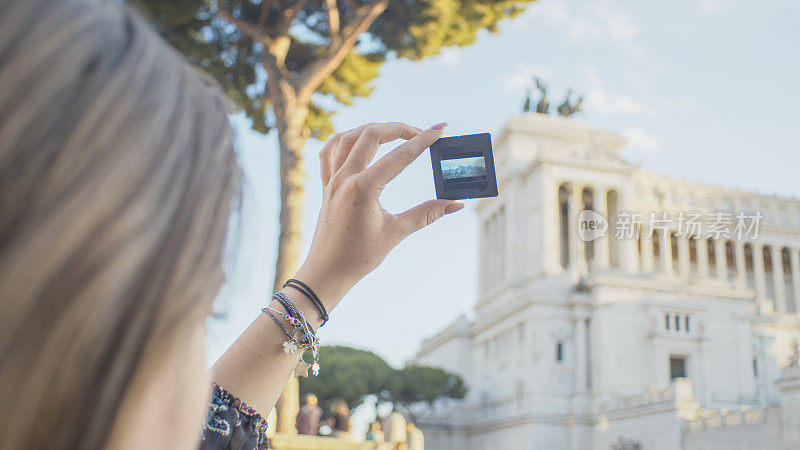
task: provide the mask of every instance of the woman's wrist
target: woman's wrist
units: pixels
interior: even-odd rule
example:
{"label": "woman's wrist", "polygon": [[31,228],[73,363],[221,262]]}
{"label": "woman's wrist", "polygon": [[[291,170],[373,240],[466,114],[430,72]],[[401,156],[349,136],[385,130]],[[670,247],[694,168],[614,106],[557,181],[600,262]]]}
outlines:
{"label": "woman's wrist", "polygon": [[[316,294],[323,305],[327,313],[331,312],[346,293],[353,285],[344,283],[341,280],[305,263],[293,278],[300,281],[309,287]],[[293,288],[287,286],[284,291],[288,290],[296,296],[301,296],[307,301],[309,306],[314,307],[310,299],[305,298],[303,294]]]}
{"label": "woman's wrist", "polygon": [[[322,323],[322,316],[310,300],[305,297],[302,293],[288,286],[283,288],[280,292],[284,294],[295,306],[303,315],[308,323],[313,326],[314,329],[318,329]],[[289,312],[280,302],[273,298],[272,302],[270,303],[269,307],[276,310]]]}

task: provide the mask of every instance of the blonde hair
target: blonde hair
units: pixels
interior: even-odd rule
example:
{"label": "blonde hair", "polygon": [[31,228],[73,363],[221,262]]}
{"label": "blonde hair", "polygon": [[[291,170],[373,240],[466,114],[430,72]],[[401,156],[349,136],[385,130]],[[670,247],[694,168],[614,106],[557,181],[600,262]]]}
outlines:
{"label": "blonde hair", "polygon": [[223,280],[221,261],[227,226],[239,192],[240,171],[233,148],[227,105],[216,86],[202,77],[152,31],[143,21],[114,0],[0,0],[0,406],[0,448],[102,448],[133,376],[146,359],[158,357],[158,343],[174,342],[190,324],[196,324],[207,312]]}

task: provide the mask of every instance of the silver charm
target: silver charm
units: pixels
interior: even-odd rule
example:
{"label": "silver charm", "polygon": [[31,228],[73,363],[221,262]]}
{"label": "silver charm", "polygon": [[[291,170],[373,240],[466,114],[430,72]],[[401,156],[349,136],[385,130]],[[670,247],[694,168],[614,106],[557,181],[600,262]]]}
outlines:
{"label": "silver charm", "polygon": [[307,334],[305,330],[299,327],[293,329],[292,333],[292,337],[295,342],[303,343],[308,340]]}
{"label": "silver charm", "polygon": [[297,349],[297,344],[293,341],[285,341],[283,344],[283,349],[286,354],[289,354],[294,355]]}
{"label": "silver charm", "polygon": [[305,362],[305,361],[301,359],[296,366],[294,370],[294,376],[297,377],[308,377],[308,370],[310,366],[310,365]]}
{"label": "silver charm", "polygon": [[[279,293],[273,295],[279,299],[283,298],[286,302],[279,302],[287,309],[288,315],[271,307],[267,307],[260,309],[265,313],[269,315],[273,320],[282,330],[287,335],[288,339],[282,343],[283,351],[288,355],[295,355],[298,350],[300,350],[300,359],[293,371],[295,377],[308,377],[309,367],[314,375],[317,377],[320,371],[319,358],[319,341],[314,330],[305,319],[302,313],[295,308],[290,300],[284,297],[279,297]],[[307,363],[302,357],[306,350],[310,350],[313,358],[312,364]],[[292,329],[290,332],[283,324],[276,316],[276,315],[281,317],[288,322]]]}

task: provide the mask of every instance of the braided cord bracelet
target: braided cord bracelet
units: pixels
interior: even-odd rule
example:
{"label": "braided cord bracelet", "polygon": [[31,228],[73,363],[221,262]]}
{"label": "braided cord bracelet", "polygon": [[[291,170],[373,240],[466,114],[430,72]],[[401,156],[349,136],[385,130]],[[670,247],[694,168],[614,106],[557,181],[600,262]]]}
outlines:
{"label": "braided cord bracelet", "polygon": [[[283,343],[283,349],[285,353],[294,355],[293,354],[297,351],[298,347],[296,340],[292,335],[270,310],[272,308],[262,308],[261,311],[269,315],[278,326],[282,329],[289,339]],[[298,363],[294,370],[294,375],[297,377],[303,376],[308,377],[308,369],[314,367],[305,361],[303,353],[301,353]],[[314,374],[318,376],[318,369]]]}
{"label": "braided cord bracelet", "polygon": [[292,337],[291,333],[287,329],[278,319],[274,314],[270,312],[268,308],[263,308],[260,310],[270,316],[275,323],[279,326],[290,340],[283,342],[284,352],[294,354],[297,349],[297,345],[292,341],[291,342]]}
{"label": "braided cord bracelet", "polygon": [[314,291],[306,284],[296,279],[289,279],[284,283],[283,287],[291,287],[300,292],[309,299],[318,311],[322,319],[322,323],[320,327],[325,325],[329,319],[329,316],[324,305]]}
{"label": "braided cord bracelet", "polygon": [[[288,296],[279,292],[274,294],[273,298],[278,301],[281,305],[286,310],[286,314],[269,307],[261,308],[261,311],[267,314],[281,329],[288,338],[283,344],[283,349],[285,353],[293,355],[300,348],[311,350],[313,358],[313,363],[309,364],[305,361],[302,354],[295,371],[295,376],[308,376],[308,370],[310,367],[316,377],[319,372],[319,341],[316,336],[316,332],[306,319],[302,312]],[[276,314],[284,319],[288,322],[292,329],[291,331],[283,324]]]}
{"label": "braided cord bracelet", "polygon": [[[308,323],[301,311],[295,305],[289,297],[279,292],[273,295],[287,310],[290,315],[300,320],[304,335],[302,339],[296,339],[299,345],[312,350],[313,362],[311,368],[316,377],[319,371],[319,341],[316,336],[316,331]],[[294,329],[296,333],[299,327]]]}

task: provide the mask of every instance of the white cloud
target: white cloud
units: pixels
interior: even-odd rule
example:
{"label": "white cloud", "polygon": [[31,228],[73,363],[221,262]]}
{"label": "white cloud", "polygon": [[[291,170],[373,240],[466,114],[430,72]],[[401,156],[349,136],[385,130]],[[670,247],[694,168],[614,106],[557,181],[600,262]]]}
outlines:
{"label": "white cloud", "polygon": [[601,31],[608,34],[612,41],[622,43],[632,42],[638,33],[638,27],[632,17],[628,13],[621,10],[612,11],[601,5],[597,7],[597,15],[603,26]]}
{"label": "white cloud", "polygon": [[646,78],[642,74],[642,73],[636,70],[631,70],[626,73],[625,76],[633,85],[641,87],[646,86],[647,82]]}
{"label": "white cloud", "polygon": [[680,95],[676,96],[672,96],[662,101],[663,109],[675,109],[681,111],[695,110],[699,107],[698,103],[695,97],[690,96],[686,95]]}
{"label": "white cloud", "polygon": [[585,80],[589,86],[598,86],[603,84],[600,72],[596,66],[589,64],[583,66],[581,71]]}
{"label": "white cloud", "polygon": [[606,1],[595,3],[590,6],[580,7],[570,6],[563,0],[541,0],[530,7],[530,17],[540,18],[549,23],[555,28],[564,30],[568,36],[575,40],[594,39],[608,39],[615,43],[633,47],[639,28],[634,19],[628,12],[618,7],[610,7]]}
{"label": "white cloud", "polygon": [[569,20],[571,16],[569,9],[565,2],[558,0],[543,0],[531,6],[536,15],[559,22],[564,22]]}
{"label": "white cloud", "polygon": [[639,128],[629,128],[623,132],[623,136],[628,140],[628,146],[632,149],[650,154],[658,152],[661,148],[663,144],[663,141],[661,137],[651,134]]}
{"label": "white cloud", "polygon": [[621,115],[638,115],[655,116],[656,114],[654,110],[625,95],[613,93],[598,87],[594,87],[586,96],[586,106],[589,111],[600,116]]}
{"label": "white cloud", "polygon": [[697,11],[701,16],[705,16],[712,15],[719,13],[728,8],[728,4],[722,0],[699,0],[696,4]]}
{"label": "white cloud", "polygon": [[518,63],[512,73],[502,78],[503,88],[506,92],[514,92],[525,88],[534,86],[533,78],[538,77],[546,81],[554,78],[553,70],[546,66],[537,65],[525,63]]}

